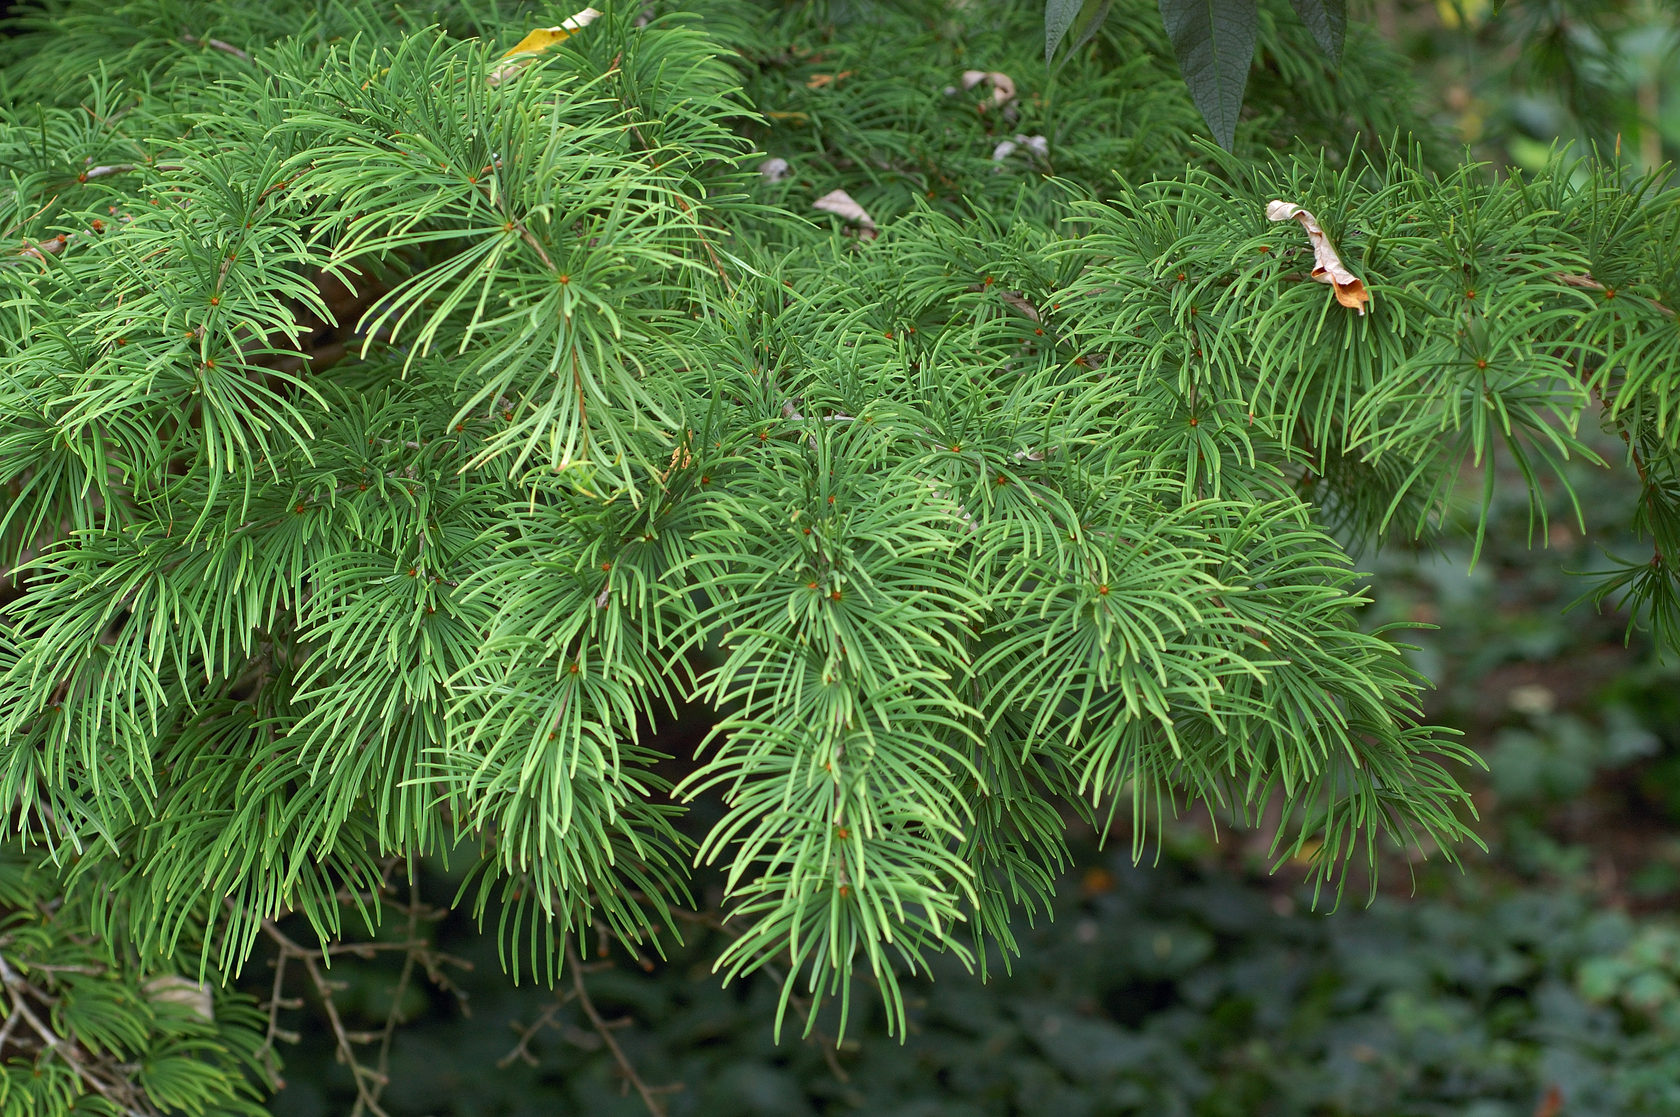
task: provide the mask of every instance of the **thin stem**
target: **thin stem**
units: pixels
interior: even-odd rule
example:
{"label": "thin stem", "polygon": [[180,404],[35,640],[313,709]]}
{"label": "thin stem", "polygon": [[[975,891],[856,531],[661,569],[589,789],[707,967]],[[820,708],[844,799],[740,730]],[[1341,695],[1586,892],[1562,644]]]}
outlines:
{"label": "thin stem", "polygon": [[366,1113],[379,1117],[390,1117],[379,1105],[378,1095],[389,1079],[382,1071],[362,1065],[356,1057],[351,1038],[344,1027],[333,998],[334,984],[323,975],[312,951],[304,947],[280,930],[272,919],[264,918],[261,923],[262,930],[280,949],[282,962],[287,958],[294,958],[302,963],[320,999],[336,1040],[339,1060],[349,1066],[357,1094],[353,1117]]}
{"label": "thin stem", "polygon": [[182,41],[190,45],[202,44],[213,49],[227,53],[245,62],[251,62],[251,54],[222,40],[211,38],[201,39],[193,35],[184,33],[181,37]]}
{"label": "thin stem", "polygon": [[568,940],[565,950],[565,964],[572,970],[574,995],[597,1033],[611,1052],[626,1080],[635,1088],[652,1117],[666,1117],[666,1110],[663,1104],[640,1077],[634,1066],[612,1034],[610,1027],[597,1010],[588,994],[583,975],[583,965],[574,945]]}
{"label": "thin stem", "polygon": [[335,985],[325,978],[313,956],[305,955],[301,960],[320,998],[336,1040],[339,1058],[351,1071],[357,1094],[357,1102],[351,1117],[358,1117],[365,1112],[376,1117],[389,1117],[378,1103],[378,1094],[388,1082],[388,1076],[374,1068],[361,1064],[355,1057],[351,1038],[344,1027],[331,993],[336,991]]}
{"label": "thin stem", "polygon": [[531,1066],[538,1066],[538,1059],[530,1052],[530,1045],[535,1036],[545,1028],[554,1024],[561,1008],[571,999],[571,995],[562,991],[557,994],[556,998],[531,1025],[520,1029],[520,1038],[514,1048],[497,1062],[498,1068],[505,1069],[516,1061],[521,1061]]}
{"label": "thin stem", "polygon": [[[375,1067],[382,1077],[388,1075],[389,1057],[396,1026],[401,1020],[401,1003],[413,976],[419,949],[409,949],[405,955],[403,967],[392,993],[391,1003],[381,1035]],[[410,943],[416,943],[419,923],[422,907],[416,874],[410,864],[406,940]],[[376,1097],[383,1091],[383,1081],[375,1090]]]}
{"label": "thin stem", "polygon": [[28,1002],[28,994],[45,995],[28,983],[4,957],[0,954],[0,981],[10,995],[12,1006],[3,1035],[8,1037],[17,1020],[25,1022],[44,1045],[69,1067],[80,1083],[100,1096],[128,1117],[159,1117],[159,1111],[152,1107],[132,1084],[120,1079],[111,1080],[96,1067],[85,1061],[82,1053],[72,1038],[61,1036],[35,1012]]}

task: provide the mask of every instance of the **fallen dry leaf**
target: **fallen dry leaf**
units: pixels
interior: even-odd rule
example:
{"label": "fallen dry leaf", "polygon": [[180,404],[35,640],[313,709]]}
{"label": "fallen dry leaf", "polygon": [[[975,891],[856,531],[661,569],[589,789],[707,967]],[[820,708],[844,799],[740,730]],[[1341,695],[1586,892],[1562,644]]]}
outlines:
{"label": "fallen dry leaf", "polygon": [[1298,205],[1280,200],[1273,200],[1267,204],[1266,215],[1272,221],[1297,220],[1306,231],[1314,252],[1315,265],[1311,273],[1313,279],[1333,286],[1336,300],[1342,306],[1354,309],[1363,316],[1371,297],[1361,281],[1343,263],[1313,214]]}
{"label": "fallen dry leaf", "polygon": [[813,208],[833,214],[859,226],[861,236],[865,239],[873,239],[877,234],[877,226],[867,211],[844,190],[836,189],[813,202]]}
{"label": "fallen dry leaf", "polygon": [[762,177],[769,182],[778,182],[788,177],[791,172],[788,161],[779,157],[772,157],[761,163],[758,169]]}
{"label": "fallen dry leaf", "polygon": [[214,1021],[214,1008],[212,992],[208,984],[175,974],[166,974],[154,978],[145,983],[143,989],[150,1001],[157,1004],[168,1003],[180,1005],[207,1021]]}
{"label": "fallen dry leaf", "polygon": [[842,80],[853,75],[854,71],[847,70],[835,74],[823,73],[814,74],[806,83],[807,87],[811,89],[819,89]]}
{"label": "fallen dry leaf", "polygon": [[500,57],[507,58],[519,55],[540,53],[549,47],[565,41],[598,18],[603,13],[591,7],[587,7],[563,21],[560,26],[534,29],[517,44]]}
{"label": "fallen dry leaf", "polygon": [[969,91],[982,81],[989,83],[992,89],[992,102],[994,106],[1002,106],[1016,97],[1016,88],[1012,79],[1005,73],[994,71],[966,70],[962,76],[962,88]]}
{"label": "fallen dry leaf", "polygon": [[1024,148],[1033,155],[1042,159],[1048,159],[1048,139],[1042,135],[1033,135],[1017,134],[1014,139],[1001,141],[995,147],[992,156],[993,161],[1000,161],[1019,150]]}
{"label": "fallen dry leaf", "polygon": [[597,19],[603,13],[591,7],[586,7],[562,22],[559,26],[533,29],[517,44],[502,55],[503,59],[518,58],[522,60],[498,68],[489,77],[490,84],[495,85],[516,74],[547,49],[565,41]]}

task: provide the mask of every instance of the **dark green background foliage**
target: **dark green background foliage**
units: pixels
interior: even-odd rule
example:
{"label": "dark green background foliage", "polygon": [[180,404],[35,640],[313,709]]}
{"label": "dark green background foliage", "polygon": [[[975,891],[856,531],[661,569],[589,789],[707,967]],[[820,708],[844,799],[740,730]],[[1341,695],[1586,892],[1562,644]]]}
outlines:
{"label": "dark green background foliage", "polygon": [[[1058,881],[1055,921],[1027,931],[1014,973],[979,988],[955,966],[913,989],[910,1039],[902,1047],[871,1023],[851,1030],[836,1056],[844,1081],[824,1060],[834,1021],[821,1021],[809,1043],[775,1045],[760,1022],[779,992],[771,975],[722,990],[708,979],[709,932],[646,977],[622,959],[588,977],[601,1012],[634,1022],[619,1035],[647,1082],[684,1085],[667,1099],[672,1113],[1043,1113],[1048,1099],[1074,1113],[1532,1115],[1555,1088],[1570,1112],[1661,1115],[1672,1111],[1680,1024],[1680,963],[1671,911],[1680,889],[1673,769],[1680,756],[1680,665],[1622,651],[1618,619],[1560,612],[1578,589],[1559,567],[1590,567],[1598,554],[1579,534],[1555,526],[1550,553],[1538,557],[1525,546],[1526,493],[1501,481],[1483,560],[1466,576],[1473,519],[1456,521],[1438,551],[1389,550],[1371,558],[1386,590],[1377,605],[1386,617],[1439,620],[1441,629],[1419,633],[1420,659],[1443,684],[1430,703],[1440,717],[1492,746],[1492,769],[1477,787],[1490,854],[1469,854],[1468,873],[1400,870],[1374,907],[1314,913],[1296,866],[1267,877],[1264,830],[1210,831],[1191,816],[1168,829],[1161,859],[1134,869],[1123,850],[1105,855],[1076,839],[1077,867]],[[473,959],[476,970],[450,970],[468,1000],[437,992],[395,1050],[392,1113],[643,1112],[573,1001],[532,1042],[537,1065],[513,1059],[493,1076],[475,1070],[502,1059],[556,1001],[546,991],[509,989],[487,944],[459,918],[439,923],[430,940]],[[278,1112],[298,1115],[349,1103],[346,1072],[333,1064],[330,1035],[317,1034],[293,1055]],[[351,1002],[370,1024],[382,1018],[397,969],[393,960],[347,968]],[[1613,473],[1576,472],[1594,536],[1618,540],[1609,510],[1623,483]],[[446,896],[450,881],[432,877],[425,887]]]}
{"label": "dark green background foliage", "polygon": [[[1287,8],[1259,10],[1254,76],[1228,152],[1206,142],[1152,4],[1117,3],[1090,41],[1045,67],[1041,12],[1015,5],[707,3],[616,9],[517,73],[498,59],[526,31],[572,14],[549,5],[206,4],[46,4],[7,45],[0,75],[0,218],[20,248],[0,265],[0,794],[9,806],[6,1106],[54,1111],[70,1090],[99,1112],[250,1111],[301,1027],[344,1059],[356,1111],[443,1104],[386,1078],[417,1057],[396,1025],[459,980],[453,949],[480,960],[473,981],[559,983],[546,1015],[507,1003],[580,1092],[634,1072],[593,999],[660,1018],[660,1033],[624,1044],[697,1085],[669,1105],[811,1090],[864,1106],[964,1029],[987,1028],[1000,1057],[952,1070],[943,1088],[996,1100],[1063,1089],[1095,1108],[1216,1113],[1295,1089],[1305,1110],[1356,1111],[1372,1096],[1525,1107],[1544,1083],[1633,1112],[1662,1112],[1662,1080],[1552,1069],[1543,1047],[1640,1059],[1674,1038],[1672,944],[1663,930],[1581,920],[1578,896],[1378,910],[1343,923],[1281,913],[1453,860],[1480,841],[1467,788],[1480,755],[1426,710],[1405,610],[1376,609],[1349,553],[1467,535],[1456,569],[1518,537],[1566,532],[1582,466],[1617,465],[1590,528],[1613,553],[1581,587],[1658,647],[1678,645],[1680,204],[1622,166],[1555,159],[1529,176],[1464,165],[1408,109],[1406,62],[1356,26],[1339,73]],[[1274,908],[1192,864],[1062,881],[1074,848],[1110,831],[1125,854],[1184,841],[1186,808],[1247,835],[1251,861],[1309,878]],[[1494,793],[1533,803],[1585,792],[1604,763],[1661,766],[1660,725],[1600,755],[1564,719],[1504,727]],[[852,1086],[750,1069],[738,1087],[706,1060],[802,1031],[854,1044]],[[1315,212],[1374,297],[1356,316],[1316,282],[1302,228],[1264,215],[1274,197]],[[584,968],[595,948],[660,980]],[[1441,936],[1476,941],[1482,964],[1443,955]],[[1542,839],[1493,834],[1543,864]],[[1312,969],[1269,978],[1281,956],[1311,958]]]}
{"label": "dark green background foliage", "polygon": [[[651,978],[624,967],[590,974],[591,992],[604,1010],[636,1021],[618,1036],[649,1083],[683,1083],[668,1099],[671,1114],[1114,1114],[1464,1114],[1528,1117],[1549,1086],[1557,1086],[1580,1112],[1658,1115],[1680,1104],[1675,978],[1680,972],[1680,937],[1671,929],[1637,929],[1624,914],[1592,911],[1584,895],[1537,890],[1498,899],[1463,889],[1453,902],[1383,898],[1374,908],[1327,918],[1305,914],[1303,898],[1170,861],[1149,867],[1087,855],[1086,864],[1113,866],[1066,880],[1055,923],[1025,936],[1016,974],[984,987],[946,964],[914,1000],[914,1029],[902,1046],[872,1024],[845,1041],[831,1070],[819,1045],[833,1045],[832,1032],[805,1044],[774,1045],[761,1023],[777,1001],[773,982],[722,991],[706,977],[712,941],[702,936]],[[530,1048],[533,1059],[491,1072],[546,1005],[487,981],[473,987],[470,1019],[441,1006],[400,1043],[387,1098],[393,1114],[645,1113],[583,1021],[543,1032]],[[332,1111],[350,1101],[325,1036],[303,1049],[276,1110],[283,1115]],[[361,971],[345,1001],[369,998],[373,1016],[392,973]],[[494,953],[479,951],[478,964],[495,968]]]}

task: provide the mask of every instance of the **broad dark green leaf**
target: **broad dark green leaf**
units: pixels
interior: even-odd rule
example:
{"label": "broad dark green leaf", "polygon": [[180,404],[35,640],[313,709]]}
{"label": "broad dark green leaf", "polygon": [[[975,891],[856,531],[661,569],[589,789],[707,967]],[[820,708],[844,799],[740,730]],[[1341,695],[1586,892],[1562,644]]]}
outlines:
{"label": "broad dark green leaf", "polygon": [[1173,50],[1194,101],[1220,145],[1230,150],[1253,56],[1257,32],[1257,0],[1160,0],[1160,9]]}
{"label": "broad dark green leaf", "polygon": [[1311,32],[1315,40],[1336,67],[1340,68],[1346,29],[1346,0],[1291,0],[1294,10]]}
{"label": "broad dark green leaf", "polygon": [[1067,54],[1071,55],[1091,40],[1106,19],[1112,5],[1112,0],[1047,0],[1045,16],[1046,40],[1045,60],[1048,66],[1062,41],[1072,33]]}
{"label": "broad dark green leaf", "polygon": [[1084,0],[1047,0],[1045,8],[1045,61],[1048,66],[1055,52],[1083,6]]}
{"label": "broad dark green leaf", "polygon": [[1069,49],[1070,55],[1091,41],[1106,19],[1112,7],[1112,0],[1087,0],[1079,21],[1076,22],[1075,33]]}

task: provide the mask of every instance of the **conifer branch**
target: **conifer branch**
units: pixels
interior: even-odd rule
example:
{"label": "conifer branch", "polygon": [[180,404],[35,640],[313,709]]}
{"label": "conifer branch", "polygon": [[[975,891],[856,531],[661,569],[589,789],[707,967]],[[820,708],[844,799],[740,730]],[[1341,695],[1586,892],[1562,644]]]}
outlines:
{"label": "conifer branch", "polygon": [[[1236,157],[1111,131],[1142,119],[1170,138],[1195,124],[1191,108],[1127,87],[1082,53],[1062,71],[1092,111],[1055,143],[1067,191],[999,148],[993,122],[907,80],[948,44],[883,8],[884,41],[921,44],[816,88],[790,84],[730,20],[687,28],[599,19],[549,65],[502,83],[484,45],[370,16],[357,35],[250,36],[250,51],[164,27],[121,92],[86,73],[110,42],[73,20],[15,58],[0,119],[14,173],[0,415],[0,723],[30,854],[69,865],[110,938],[230,972],[261,944],[276,970],[243,1052],[273,1072],[296,981],[317,994],[365,1114],[377,1114],[416,973],[449,988],[411,880],[400,941],[365,941],[341,929],[350,911],[395,910],[379,849],[419,858],[473,832],[483,840],[477,915],[501,904],[505,958],[572,981],[508,1055],[519,1060],[574,1001],[651,1113],[660,1107],[589,998],[577,950],[548,937],[564,912],[639,950],[689,902],[694,860],[719,862],[731,918],[718,969],[728,979],[763,969],[810,1028],[831,996],[845,1026],[855,989],[879,998],[894,1029],[911,1026],[907,980],[945,952],[971,962],[1016,946],[1011,920],[1048,905],[1063,858],[1067,804],[1131,821],[1136,851],[1179,797],[1279,817],[1276,852],[1335,886],[1383,840],[1446,851],[1472,836],[1457,771],[1473,754],[1418,719],[1418,682],[1387,635],[1368,633],[1344,538],[1437,527],[1468,461],[1514,463],[1535,497],[1590,447],[1576,433],[1597,392],[1641,477],[1640,514],[1668,545],[1676,411],[1671,206],[1626,188],[1613,170],[1557,164],[1524,183],[1431,172],[1415,152],[1379,149],[1327,165],[1349,122],[1311,98],[1275,108],[1278,133]],[[1307,198],[1377,301],[1351,318],[1264,219],[1267,198]],[[338,1012],[331,966],[402,953],[391,1010],[365,1032]],[[668,761],[643,738],[680,705],[710,706],[709,743]],[[867,243],[806,222],[808,195],[864,198],[878,238]],[[1619,583],[1655,627],[1675,611],[1672,572],[1640,564]],[[883,125],[909,110],[939,122],[912,160]],[[205,85],[209,50],[247,61],[259,49],[264,71]],[[745,178],[741,161],[774,143],[789,174]],[[293,906],[330,940],[307,949],[279,928]],[[1361,58],[1337,80],[1387,114]],[[0,1035],[56,1059],[19,1010]],[[723,801],[709,832],[683,809],[698,795]],[[1591,268],[1664,301],[1610,295]]]}
{"label": "conifer branch", "polygon": [[[1617,294],[1616,290],[1607,286],[1589,274],[1560,272],[1556,274],[1557,280],[1568,286],[1576,288],[1596,291],[1612,298]],[[1672,317],[1676,315],[1676,310],[1657,300],[1644,296],[1634,295],[1659,312]]]}
{"label": "conifer branch", "polygon": [[162,1117],[124,1072],[123,1067],[109,1068],[99,1065],[109,1060],[100,1060],[82,1050],[72,1036],[61,1036],[29,1004],[30,997],[41,997],[50,1003],[51,998],[29,984],[4,956],[0,953],[0,981],[9,996],[10,1006],[4,1031],[0,1033],[0,1052],[5,1052],[5,1040],[19,1019],[25,1023],[41,1044],[68,1067],[81,1087],[98,1095],[125,1117]]}

